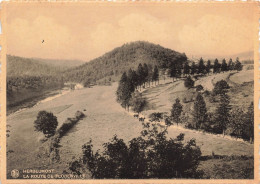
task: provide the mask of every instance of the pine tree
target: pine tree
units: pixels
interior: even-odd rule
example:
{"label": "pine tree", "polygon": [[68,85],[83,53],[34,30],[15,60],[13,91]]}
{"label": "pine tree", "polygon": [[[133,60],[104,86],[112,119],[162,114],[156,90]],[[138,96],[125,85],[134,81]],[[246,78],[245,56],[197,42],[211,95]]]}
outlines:
{"label": "pine tree", "polygon": [[127,76],[126,73],[127,72],[124,72],[121,77],[121,78],[119,82],[118,88],[116,92],[117,100],[121,105],[123,107],[126,109],[127,108],[129,108],[129,102],[131,98],[131,93],[132,93],[131,89],[132,91],[131,85],[129,85],[129,81]]}
{"label": "pine tree", "polygon": [[243,135],[244,133],[245,138],[248,138],[251,144],[253,142],[254,138],[254,105],[252,101],[249,107],[248,106],[248,111],[245,116],[244,131]]}
{"label": "pine tree", "polygon": [[138,76],[135,70],[133,70],[132,73],[132,81],[135,87],[135,89],[137,89],[138,83]]}
{"label": "pine tree", "polygon": [[210,73],[211,65],[211,61],[209,59],[207,62],[206,68],[206,72],[209,74]]}
{"label": "pine tree", "polygon": [[135,71],[134,71],[130,68],[128,71],[128,80],[127,78],[128,82],[129,88],[131,92],[134,92],[136,87],[136,81],[137,83],[136,79],[137,80]]}
{"label": "pine tree", "polygon": [[[159,71],[157,65],[155,65],[153,75],[152,79],[153,77],[153,81],[156,81],[154,82],[158,81],[159,83]],[[156,84],[156,83],[155,82],[155,84]]]}
{"label": "pine tree", "polygon": [[181,64],[177,64],[176,67],[176,77],[179,78],[181,77],[182,73],[182,65]]}
{"label": "pine tree", "polygon": [[222,93],[220,96],[220,102],[218,107],[216,111],[216,121],[220,130],[223,134],[223,136],[225,136],[225,132],[229,124],[230,112],[231,109],[229,96],[225,93]]}
{"label": "pine tree", "polygon": [[150,64],[148,64],[148,76],[149,88],[150,86],[150,82],[153,81],[153,66]]}
{"label": "pine tree", "polygon": [[194,75],[196,72],[197,68],[195,62],[193,62],[191,66],[191,73],[190,71],[191,75]]}
{"label": "pine tree", "polygon": [[193,119],[194,119],[195,124],[195,128],[198,129],[202,128],[205,123],[207,122],[207,117],[208,119],[206,104],[202,95],[200,94],[198,94],[194,103]]}
{"label": "pine tree", "polygon": [[148,67],[149,66],[145,63],[144,62],[143,69],[144,75],[143,73],[144,77],[144,85],[145,87],[145,82],[149,81],[148,80],[149,71]]}
{"label": "pine tree", "polygon": [[170,77],[174,78],[173,79],[173,83],[174,81],[174,80],[177,76],[177,68],[175,63],[172,63],[170,67],[169,72]]}
{"label": "pine tree", "polygon": [[215,59],[213,67],[213,73],[218,73],[219,71],[219,70],[220,66],[219,68],[220,65],[218,61],[218,59]]}
{"label": "pine tree", "polygon": [[182,68],[184,68],[183,72],[185,76],[189,75],[190,73],[190,67],[187,62],[185,62],[184,67]]}
{"label": "pine tree", "polygon": [[176,122],[178,126],[178,123],[180,123],[180,117],[183,110],[183,107],[181,103],[180,102],[179,98],[178,97],[172,107],[171,112],[171,116],[172,120]]}
{"label": "pine tree", "polygon": [[225,59],[223,59],[221,66],[221,71],[223,72],[227,71],[227,64]]}
{"label": "pine tree", "polygon": [[203,59],[201,58],[199,62],[198,67],[197,73],[200,74],[204,74],[205,67]]}
{"label": "pine tree", "polygon": [[184,86],[188,88],[190,88],[194,87],[194,82],[189,75],[185,80],[184,82]]}
{"label": "pine tree", "polygon": [[234,64],[231,58],[230,58],[227,68],[229,70],[233,70],[234,66]]}
{"label": "pine tree", "polygon": [[141,87],[144,81],[144,70],[142,65],[141,62],[138,66],[137,72],[138,80],[138,84],[140,87],[140,89],[141,91]]}
{"label": "pine tree", "polygon": [[234,66],[234,70],[241,71],[243,67],[240,61],[239,60],[238,56],[237,58]]}

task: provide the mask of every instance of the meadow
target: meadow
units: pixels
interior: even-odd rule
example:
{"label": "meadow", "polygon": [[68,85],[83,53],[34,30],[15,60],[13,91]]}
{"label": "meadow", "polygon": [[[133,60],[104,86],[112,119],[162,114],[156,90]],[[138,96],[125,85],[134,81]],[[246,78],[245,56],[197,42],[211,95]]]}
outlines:
{"label": "meadow", "polygon": [[[137,119],[133,117],[133,113],[127,111],[116,102],[116,97],[115,92],[117,88],[117,83],[113,83],[109,86],[96,86],[72,91],[52,100],[41,103],[37,105],[9,115],[7,118],[7,174],[13,169],[40,168],[52,168],[59,173],[68,170],[68,163],[80,157],[82,153],[82,145],[92,139],[95,150],[102,149],[102,145],[110,140],[115,134],[127,142],[133,138],[139,135],[142,128],[141,122]],[[227,157],[218,159],[214,157],[202,160],[199,168],[206,171],[206,177],[213,178],[224,178],[237,177],[239,176],[224,172],[223,168],[234,168],[229,171],[235,173],[248,167],[252,169],[253,165],[254,146],[248,142],[237,140],[227,136],[216,135],[199,131],[186,129],[181,125],[174,125],[169,128],[169,137],[175,137],[180,133],[185,133],[185,140],[195,138],[202,151],[202,156],[222,155]],[[57,162],[52,162],[41,154],[43,133],[34,131],[34,124],[37,114],[40,110],[44,110],[52,112],[58,118],[59,128],[68,117],[72,117],[76,111],[82,111],[87,116],[80,121],[61,139],[59,151],[61,159]],[[146,117],[153,112],[160,112],[169,113],[172,105],[177,97],[182,98],[187,98],[191,97],[195,94],[193,90],[185,88],[183,80],[178,80],[173,83],[171,78],[165,80],[161,80],[159,85],[148,88],[142,90],[143,95],[148,99],[149,105],[146,110],[142,111],[142,116]],[[226,79],[232,87],[229,93],[237,98],[231,98],[231,103],[247,106],[253,99],[253,70],[243,70],[239,72],[214,74],[202,77],[196,81],[196,85],[199,84],[203,85],[204,89],[212,90],[212,86],[219,80]],[[188,112],[192,106],[192,102],[184,104],[184,111]],[[207,107],[210,109],[215,107],[207,98],[206,101]],[[238,156],[245,155],[245,162]],[[233,154],[239,157],[230,158]],[[216,169],[213,165],[219,165]]]}

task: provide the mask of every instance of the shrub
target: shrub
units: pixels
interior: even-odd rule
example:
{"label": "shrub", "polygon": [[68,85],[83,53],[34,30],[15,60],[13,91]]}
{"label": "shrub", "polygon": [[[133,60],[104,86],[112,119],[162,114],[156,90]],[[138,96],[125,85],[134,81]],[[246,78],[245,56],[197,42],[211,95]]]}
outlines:
{"label": "shrub", "polygon": [[[134,179],[157,178],[201,178],[203,174],[198,168],[201,156],[201,152],[194,139],[189,140],[187,143],[184,143],[184,134],[181,134],[174,139],[167,139],[167,128],[162,129],[155,124],[143,123],[144,128],[140,136],[131,140],[127,146],[123,139],[120,139],[115,135],[110,142],[103,144],[104,151],[100,152],[94,152],[91,141],[82,146],[83,154],[82,163],[87,167],[91,174],[92,178],[103,179],[101,178]],[[73,172],[76,173],[81,170],[81,163],[77,163],[73,165]]]}
{"label": "shrub", "polygon": [[186,86],[184,87],[191,88],[194,86],[194,82],[189,75],[185,80],[184,85]]}
{"label": "shrub", "polygon": [[163,113],[156,112],[151,114],[150,113],[149,117],[151,121],[153,121],[160,122],[163,118]]}
{"label": "shrub", "polygon": [[78,121],[84,117],[85,117],[85,114],[79,111],[78,110],[75,114],[75,118],[67,118],[67,119],[57,131],[57,132],[59,135],[61,137],[65,135]]}
{"label": "shrub", "polygon": [[165,124],[166,126],[170,126],[173,125],[173,124],[169,117],[168,116],[165,120]]}
{"label": "shrub", "polygon": [[60,157],[59,153],[59,149],[60,145],[59,146],[60,140],[77,122],[82,118],[86,116],[82,113],[83,112],[77,111],[75,115],[75,118],[67,118],[67,119],[62,125],[56,132],[52,138],[51,136],[50,142],[49,140],[48,150],[50,157],[52,160],[53,161],[59,161]]}
{"label": "shrub", "polygon": [[220,80],[222,81],[218,81],[215,85],[214,89],[213,90],[213,94],[216,95],[223,94],[227,92],[227,91],[230,87],[226,81],[224,80]]}
{"label": "shrub", "polygon": [[137,113],[139,114],[139,113],[143,111],[147,104],[147,102],[146,98],[143,98],[141,93],[137,92],[136,92],[134,93],[133,93],[131,98],[130,101],[130,105],[132,106],[132,110]]}
{"label": "shrub", "polygon": [[185,96],[182,100],[183,103],[188,103],[187,98]]}
{"label": "shrub", "polygon": [[205,90],[203,94],[206,96],[209,96],[211,93],[207,90]]}
{"label": "shrub", "polygon": [[198,92],[203,90],[204,89],[202,85],[197,85],[196,87],[196,91],[198,91]]}
{"label": "shrub", "polygon": [[75,114],[75,116],[77,119],[81,119],[85,117],[85,114],[79,111],[78,110]]}
{"label": "shrub", "polygon": [[34,122],[34,126],[36,131],[42,131],[45,136],[46,137],[50,137],[54,135],[57,127],[58,125],[57,117],[52,114],[54,113],[44,111],[40,111],[37,116],[37,118]]}

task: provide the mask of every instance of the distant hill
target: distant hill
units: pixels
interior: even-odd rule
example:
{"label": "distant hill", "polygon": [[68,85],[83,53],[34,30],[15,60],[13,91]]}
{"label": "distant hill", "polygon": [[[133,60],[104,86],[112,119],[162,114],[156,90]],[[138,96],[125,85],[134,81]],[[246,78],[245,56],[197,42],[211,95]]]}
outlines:
{"label": "distant hill", "polygon": [[8,77],[13,76],[45,76],[56,75],[60,73],[61,71],[65,70],[64,68],[56,66],[49,64],[47,64],[36,59],[26,58],[15,56],[7,55],[7,75]]}
{"label": "distant hill", "polygon": [[49,59],[35,58],[35,60],[39,61],[46,64],[51,65],[57,66],[63,68],[69,68],[78,66],[83,64],[86,62],[79,60],[65,60],[53,59]]}
{"label": "distant hill", "polygon": [[235,59],[237,57],[241,60],[254,60],[254,51],[247,51],[249,52],[238,53],[234,55],[231,55],[230,58]]}
{"label": "distant hill", "polygon": [[70,68],[75,67],[84,63],[83,61],[75,60],[59,60],[51,59],[31,58],[26,58],[17,56],[7,55],[7,76],[39,76],[46,75],[44,76],[56,75],[60,75],[61,71],[64,71]]}
{"label": "distant hill", "polygon": [[173,62],[182,62],[187,60],[186,55],[161,46],[151,43],[142,41],[138,41],[125,44],[120,47],[116,48],[100,57],[93,60],[77,67],[67,70],[63,74],[64,78],[70,81],[86,83],[92,82],[94,83],[101,79],[111,81],[118,80],[122,73],[129,70],[129,68],[136,69],[139,63],[145,63],[153,65],[157,65],[161,68],[165,68],[169,67],[169,64]]}
{"label": "distant hill", "polygon": [[254,60],[254,51],[247,51],[249,52],[244,52],[231,55],[225,55],[221,56],[217,55],[213,56],[214,55],[189,55],[189,58],[194,61],[200,61],[198,60],[202,57],[205,60],[215,60],[216,58],[221,61],[224,57],[227,60],[229,60],[231,57],[233,61],[234,60],[238,57],[240,61],[243,61]]}

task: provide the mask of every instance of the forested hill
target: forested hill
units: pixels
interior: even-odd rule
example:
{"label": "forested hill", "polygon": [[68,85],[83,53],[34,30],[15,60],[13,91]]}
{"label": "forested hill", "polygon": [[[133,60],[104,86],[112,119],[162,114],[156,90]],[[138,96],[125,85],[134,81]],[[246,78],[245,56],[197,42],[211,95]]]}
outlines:
{"label": "forested hill", "polygon": [[148,42],[140,41],[124,44],[123,46],[116,48],[100,57],[93,60],[89,62],[74,68],[67,70],[63,75],[65,79],[71,81],[75,82],[88,83],[97,83],[101,81],[114,81],[118,80],[122,73],[130,68],[135,69],[137,68],[139,63],[144,63],[154,65],[156,65],[160,68],[168,68],[171,63],[175,62],[182,63],[187,60],[186,55],[158,45],[156,45]]}
{"label": "forested hill", "polygon": [[81,60],[75,60],[59,59],[49,59],[35,58],[36,60],[41,62],[47,64],[63,68],[67,68],[66,69],[78,66],[84,64],[85,62]]}
{"label": "forested hill", "polygon": [[55,76],[59,75],[61,71],[65,70],[65,68],[64,67],[60,67],[49,64],[47,64],[36,59],[26,58],[15,56],[7,55],[7,75],[8,77],[25,76]]}

